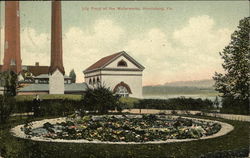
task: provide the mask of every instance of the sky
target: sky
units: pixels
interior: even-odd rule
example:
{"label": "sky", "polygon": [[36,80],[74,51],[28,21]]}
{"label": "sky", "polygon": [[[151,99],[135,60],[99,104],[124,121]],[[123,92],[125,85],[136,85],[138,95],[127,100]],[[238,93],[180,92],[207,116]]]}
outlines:
{"label": "sky", "polygon": [[[125,51],[145,67],[143,74],[143,85],[154,85],[165,84],[166,82],[211,79],[215,72],[224,72],[221,65],[223,61],[219,54],[225,46],[229,44],[231,34],[236,30],[240,19],[249,16],[249,1],[154,1],[129,1],[125,2],[113,1],[62,1],[63,54],[64,67],[67,75],[73,68],[77,76],[77,82],[84,82],[84,76],[82,71],[102,57],[121,51]],[[50,65],[50,59],[51,1],[20,1],[21,45],[21,56],[23,65],[33,65],[38,62],[42,65]],[[2,65],[3,55],[4,27],[4,2],[0,2],[1,14],[1,54],[0,59]],[[130,10],[124,10],[124,8],[130,8]],[[121,11],[117,8],[123,8]]]}

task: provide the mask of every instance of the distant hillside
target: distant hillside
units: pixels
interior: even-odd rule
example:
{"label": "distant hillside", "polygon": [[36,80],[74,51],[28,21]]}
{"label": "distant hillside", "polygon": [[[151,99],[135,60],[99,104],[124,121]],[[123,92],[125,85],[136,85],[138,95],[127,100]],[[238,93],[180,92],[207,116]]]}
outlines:
{"label": "distant hillside", "polygon": [[144,86],[143,89],[143,95],[160,95],[177,94],[202,94],[206,95],[211,94],[215,94],[217,93],[214,88],[213,85],[214,85],[214,81],[212,80],[199,80],[195,81],[182,81],[167,83],[163,85],[153,86]]}
{"label": "distant hillside", "polygon": [[208,87],[206,88],[211,87],[213,87],[214,83],[215,83],[214,80],[206,79],[208,80],[203,80],[187,81],[180,81],[165,83],[164,86],[168,86],[181,87],[204,87],[202,88]]}

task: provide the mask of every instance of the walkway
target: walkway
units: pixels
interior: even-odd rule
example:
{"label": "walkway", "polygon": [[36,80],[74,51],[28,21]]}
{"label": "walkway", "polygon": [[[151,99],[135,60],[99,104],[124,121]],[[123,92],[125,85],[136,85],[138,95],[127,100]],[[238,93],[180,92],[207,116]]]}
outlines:
{"label": "walkway", "polygon": [[[200,111],[194,111],[178,110],[174,110],[174,112],[177,114],[189,114],[194,115],[199,114],[207,116],[217,117],[232,120],[245,121],[250,122],[250,116],[248,115],[238,115],[230,114],[212,113],[204,113]],[[129,109],[131,110],[126,109],[121,112],[128,112],[134,114],[157,114],[161,113],[168,114],[173,114],[173,111],[173,110],[166,110],[148,109]],[[33,115],[33,112],[28,112],[30,113],[15,113],[10,116],[26,116]]]}
{"label": "walkway", "polygon": [[[192,111],[178,110],[174,110],[174,112],[177,114],[193,114],[191,115],[200,114],[207,116],[217,117],[226,119],[233,120],[246,121],[250,122],[250,116],[248,115],[239,115],[229,114],[213,113],[204,113],[200,111]],[[123,112],[128,112],[134,114],[139,114],[137,113],[146,114],[155,114],[160,113],[169,114],[173,114],[173,111],[173,110],[165,110],[149,109],[141,109],[141,112],[140,109],[132,109],[130,110],[123,110]]]}

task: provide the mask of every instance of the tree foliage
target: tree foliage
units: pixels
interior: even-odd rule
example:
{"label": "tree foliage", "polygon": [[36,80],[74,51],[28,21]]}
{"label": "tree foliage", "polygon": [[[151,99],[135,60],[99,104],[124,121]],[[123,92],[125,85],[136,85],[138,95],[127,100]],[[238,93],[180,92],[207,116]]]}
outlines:
{"label": "tree foliage", "polygon": [[113,93],[109,88],[107,88],[103,87],[105,86],[99,85],[98,86],[92,89],[93,88],[90,88],[87,90],[83,100],[83,110],[94,111],[103,114],[108,113],[108,110],[115,110],[116,108],[119,109],[121,102],[120,104],[119,98],[121,98]]}
{"label": "tree foliage", "polygon": [[228,46],[226,46],[222,52],[219,53],[224,61],[222,65],[223,69],[225,70],[225,74],[219,73],[216,72],[214,77],[216,90],[223,94],[223,97],[232,97],[235,99],[245,100],[248,99],[249,95],[250,73],[249,69],[250,67],[250,52],[249,54],[250,48],[249,43],[250,21],[250,17],[248,17],[241,20],[237,29],[231,36],[231,41]]}
{"label": "tree foliage", "polygon": [[250,17],[246,17],[240,21],[239,25],[237,29],[231,36],[231,40],[228,46],[226,46],[220,54],[224,62],[222,66],[225,71],[224,74],[216,72],[214,77],[215,83],[215,89],[223,94],[222,105],[222,112],[231,113],[249,114],[249,99],[250,73],[250,47],[249,43],[250,21]]}
{"label": "tree foliage", "polygon": [[72,79],[72,83],[75,83],[76,81],[76,74],[73,68],[70,72],[69,77],[73,78]]}
{"label": "tree foliage", "polygon": [[5,123],[9,118],[13,110],[13,108],[15,104],[15,99],[11,97],[7,97],[2,95],[0,95],[0,124],[3,123]]}
{"label": "tree foliage", "polygon": [[5,88],[4,95],[8,96],[6,97],[10,96],[14,96],[16,95],[17,83],[17,74],[15,72],[11,71],[6,71],[1,73],[1,78],[3,83],[2,83]]}

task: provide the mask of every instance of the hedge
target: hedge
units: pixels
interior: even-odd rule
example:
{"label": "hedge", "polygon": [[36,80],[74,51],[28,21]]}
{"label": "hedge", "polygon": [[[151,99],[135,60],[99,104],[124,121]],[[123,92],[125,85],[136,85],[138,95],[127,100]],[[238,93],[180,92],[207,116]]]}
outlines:
{"label": "hedge", "polygon": [[[145,109],[154,109],[175,110],[202,110],[207,109],[205,110],[212,109],[213,107],[213,103],[211,100],[205,99],[204,100],[200,99],[186,98],[182,97],[184,98],[174,98],[165,100],[161,99],[141,99],[141,100],[134,98],[121,98],[120,100],[123,104],[123,109],[130,109],[134,108]],[[45,116],[64,116],[68,114],[72,114],[75,110],[81,106],[82,106],[82,101],[80,100],[64,99],[44,99],[46,100],[42,100],[39,104],[41,108],[41,113]],[[15,113],[31,112],[32,111],[33,101],[29,100],[24,100],[20,101],[21,100],[17,101],[14,110]]]}
{"label": "hedge", "polygon": [[249,99],[242,100],[238,99],[236,99],[229,97],[224,97],[222,100],[222,104],[221,113],[239,114],[248,115],[250,114],[249,103]]}
{"label": "hedge", "polygon": [[[41,94],[39,95],[40,99],[45,100],[61,99],[74,100],[81,100],[82,96],[83,95],[75,94]],[[36,97],[33,95],[17,95],[19,96],[15,96],[16,101],[31,101]]]}
{"label": "hedge", "polygon": [[[44,100],[40,101],[39,105],[40,107],[40,112],[42,115],[43,116],[65,116],[74,113],[75,109],[81,104],[81,101],[76,100],[60,99],[53,99],[51,100]],[[32,112],[32,106],[34,105],[33,101],[17,101],[14,110],[15,113],[17,113]]]}
{"label": "hedge", "polygon": [[135,108],[144,109],[155,109],[172,110],[200,110],[207,109],[205,110],[212,109],[213,107],[213,103],[211,100],[205,99],[197,99],[181,97],[180,98],[162,99],[146,99],[140,100],[138,104],[135,104]]}

